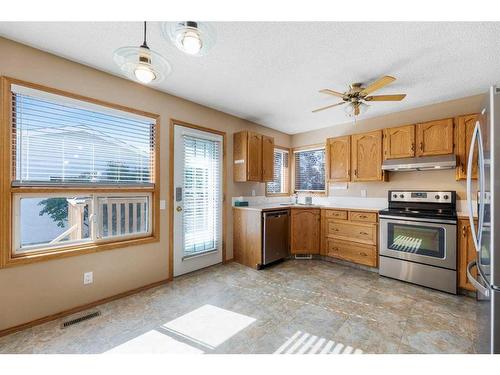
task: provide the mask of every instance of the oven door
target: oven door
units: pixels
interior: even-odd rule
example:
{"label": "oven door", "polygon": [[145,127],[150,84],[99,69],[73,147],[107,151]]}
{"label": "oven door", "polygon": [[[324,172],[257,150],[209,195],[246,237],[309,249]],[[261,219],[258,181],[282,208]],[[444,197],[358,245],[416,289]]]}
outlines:
{"label": "oven door", "polygon": [[423,219],[414,219],[401,220],[397,218],[388,218],[380,217],[380,255],[436,266],[449,269],[456,270],[457,265],[456,248],[456,224],[441,223],[421,221]]}

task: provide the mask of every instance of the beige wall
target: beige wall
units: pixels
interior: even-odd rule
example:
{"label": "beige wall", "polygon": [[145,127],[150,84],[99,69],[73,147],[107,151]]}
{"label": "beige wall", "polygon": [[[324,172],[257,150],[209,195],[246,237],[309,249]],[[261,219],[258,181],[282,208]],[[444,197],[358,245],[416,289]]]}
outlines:
{"label": "beige wall", "polygon": [[[444,118],[465,114],[475,113],[479,111],[484,95],[478,95],[435,104],[355,122],[349,122],[313,131],[293,135],[292,140],[293,147],[325,142],[326,138],[359,133],[367,131]],[[442,171],[408,172],[389,172],[389,182],[349,183],[347,190],[330,190],[330,195],[343,196],[360,196],[362,189],[367,189],[367,197],[386,197],[389,189],[409,188],[414,189],[443,189],[456,190],[460,199],[465,199],[465,182],[455,180],[455,170],[444,170]]]}
{"label": "beige wall", "polygon": [[[168,211],[163,209],[160,213],[160,242],[138,247],[133,247],[9,268],[0,270],[0,330],[155,282],[166,279],[168,275]],[[264,184],[232,183],[232,134],[245,128],[274,137],[276,144],[289,147],[291,143],[290,136],[197,104],[152,89],[5,39],[0,38],[0,75],[5,75],[154,113],[161,114],[160,155],[161,199],[167,200],[168,180],[168,130],[170,117],[176,119],[227,132],[228,197],[251,194],[253,188],[259,196],[264,194]],[[228,233],[227,257],[232,258],[232,211],[228,209],[227,229]],[[94,284],[84,287],[81,280],[85,271],[94,271]]]}

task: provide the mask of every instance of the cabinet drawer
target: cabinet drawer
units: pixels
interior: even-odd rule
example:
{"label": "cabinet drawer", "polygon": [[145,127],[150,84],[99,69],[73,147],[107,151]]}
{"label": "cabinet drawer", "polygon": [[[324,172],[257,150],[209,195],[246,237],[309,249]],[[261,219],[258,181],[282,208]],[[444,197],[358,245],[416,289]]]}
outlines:
{"label": "cabinet drawer", "polygon": [[377,267],[377,253],[376,246],[372,246],[368,245],[351,242],[328,238],[326,241],[326,255],[332,257],[372,267]]}
{"label": "cabinet drawer", "polygon": [[325,210],[325,217],[327,218],[331,218],[341,220],[347,220],[348,215],[347,211],[341,210]]}
{"label": "cabinet drawer", "polygon": [[362,222],[377,223],[377,214],[378,213],[372,212],[371,212],[349,211],[349,220],[353,221]]}
{"label": "cabinet drawer", "polygon": [[349,241],[359,242],[372,245],[376,245],[377,241],[377,225],[373,224],[357,224],[349,222],[343,222],[327,219],[325,231],[327,236],[332,237],[343,239]]}

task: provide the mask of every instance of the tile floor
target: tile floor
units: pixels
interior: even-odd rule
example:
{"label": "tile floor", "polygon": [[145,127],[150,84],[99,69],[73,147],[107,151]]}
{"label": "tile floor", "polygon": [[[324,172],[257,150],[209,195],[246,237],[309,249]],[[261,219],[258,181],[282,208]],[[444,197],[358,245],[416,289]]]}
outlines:
{"label": "tile floor", "polygon": [[64,329],[60,328],[61,320],[51,322],[0,338],[0,353],[273,353],[475,353],[475,323],[477,304],[473,298],[446,294],[378,276],[378,274],[328,262],[291,260],[261,271],[257,271],[234,263],[213,267],[180,277],[168,284],[99,306],[101,316]]}

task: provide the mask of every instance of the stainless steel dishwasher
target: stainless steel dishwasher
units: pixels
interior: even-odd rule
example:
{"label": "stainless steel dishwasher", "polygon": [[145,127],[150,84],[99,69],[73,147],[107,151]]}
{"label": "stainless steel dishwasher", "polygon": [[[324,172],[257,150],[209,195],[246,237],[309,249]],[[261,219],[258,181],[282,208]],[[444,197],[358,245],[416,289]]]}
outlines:
{"label": "stainless steel dishwasher", "polygon": [[289,210],[277,210],[275,211],[271,211],[263,212],[262,217],[263,226],[262,227],[263,232],[262,237],[263,244],[262,245],[263,253],[262,255],[263,265],[267,265],[273,262],[284,258],[288,256],[289,242]]}

